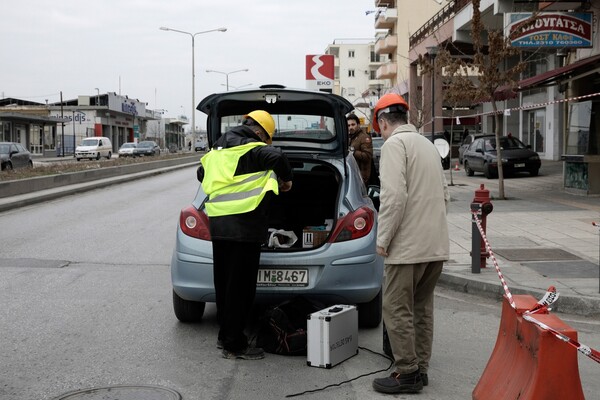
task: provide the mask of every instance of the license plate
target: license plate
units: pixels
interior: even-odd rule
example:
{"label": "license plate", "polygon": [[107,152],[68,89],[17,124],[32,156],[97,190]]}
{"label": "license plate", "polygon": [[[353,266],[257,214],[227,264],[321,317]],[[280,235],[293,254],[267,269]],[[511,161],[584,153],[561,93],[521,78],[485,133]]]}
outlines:
{"label": "license plate", "polygon": [[525,167],[525,163],[518,163],[514,164],[514,167],[517,168]]}
{"label": "license plate", "polygon": [[308,269],[258,269],[257,286],[280,286],[297,287],[308,286]]}

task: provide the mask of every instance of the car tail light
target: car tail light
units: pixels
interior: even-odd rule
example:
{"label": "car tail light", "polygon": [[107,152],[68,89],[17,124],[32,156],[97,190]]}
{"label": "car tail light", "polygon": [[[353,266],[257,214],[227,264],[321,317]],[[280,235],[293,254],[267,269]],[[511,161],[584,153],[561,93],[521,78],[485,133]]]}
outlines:
{"label": "car tail light", "polygon": [[367,207],[363,207],[350,213],[343,218],[338,220],[333,233],[329,241],[332,242],[341,242],[355,239],[363,237],[370,233],[374,225],[375,219],[373,210]]}
{"label": "car tail light", "polygon": [[211,240],[209,228],[209,221],[207,215],[203,212],[198,211],[194,206],[189,206],[181,210],[179,223],[183,233],[191,237],[204,240]]}

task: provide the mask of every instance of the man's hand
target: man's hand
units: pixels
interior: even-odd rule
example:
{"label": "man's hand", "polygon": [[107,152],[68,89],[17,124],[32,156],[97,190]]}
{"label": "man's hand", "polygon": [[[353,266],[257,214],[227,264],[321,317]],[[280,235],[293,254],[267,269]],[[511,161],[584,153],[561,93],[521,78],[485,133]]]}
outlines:
{"label": "man's hand", "polygon": [[377,254],[378,254],[383,257],[387,257],[388,255],[388,254],[384,248],[380,246],[377,246],[376,249]]}
{"label": "man's hand", "polygon": [[292,181],[285,181],[285,182],[280,180],[279,183],[279,189],[281,192],[285,192],[289,191],[292,187]]}

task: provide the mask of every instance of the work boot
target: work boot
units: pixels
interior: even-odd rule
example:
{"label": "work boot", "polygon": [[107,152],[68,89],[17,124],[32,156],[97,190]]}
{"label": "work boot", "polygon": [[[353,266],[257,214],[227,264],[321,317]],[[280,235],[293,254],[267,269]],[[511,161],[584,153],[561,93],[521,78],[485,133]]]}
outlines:
{"label": "work boot", "polygon": [[258,360],[264,358],[265,356],[263,349],[259,348],[247,347],[246,349],[239,351],[231,351],[224,349],[222,353],[223,358],[230,359]]}
{"label": "work boot", "polygon": [[428,374],[426,373],[421,373],[421,378],[423,385],[424,386],[428,386]]}
{"label": "work boot", "polygon": [[391,394],[408,393],[419,393],[423,388],[423,383],[420,371],[417,370],[411,373],[403,374],[393,372],[389,377],[383,378],[378,378],[373,381],[373,388],[378,392]]}

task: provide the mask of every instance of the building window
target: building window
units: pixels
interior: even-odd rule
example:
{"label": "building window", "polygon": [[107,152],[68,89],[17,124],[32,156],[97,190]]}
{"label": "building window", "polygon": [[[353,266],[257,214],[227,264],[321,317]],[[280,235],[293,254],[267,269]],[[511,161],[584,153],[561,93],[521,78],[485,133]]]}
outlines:
{"label": "building window", "polygon": [[355,51],[353,50],[348,50],[348,58],[354,58],[355,56]]}
{"label": "building window", "polygon": [[354,77],[355,75],[355,71],[354,69],[350,69],[349,71],[348,69],[348,77]]}

